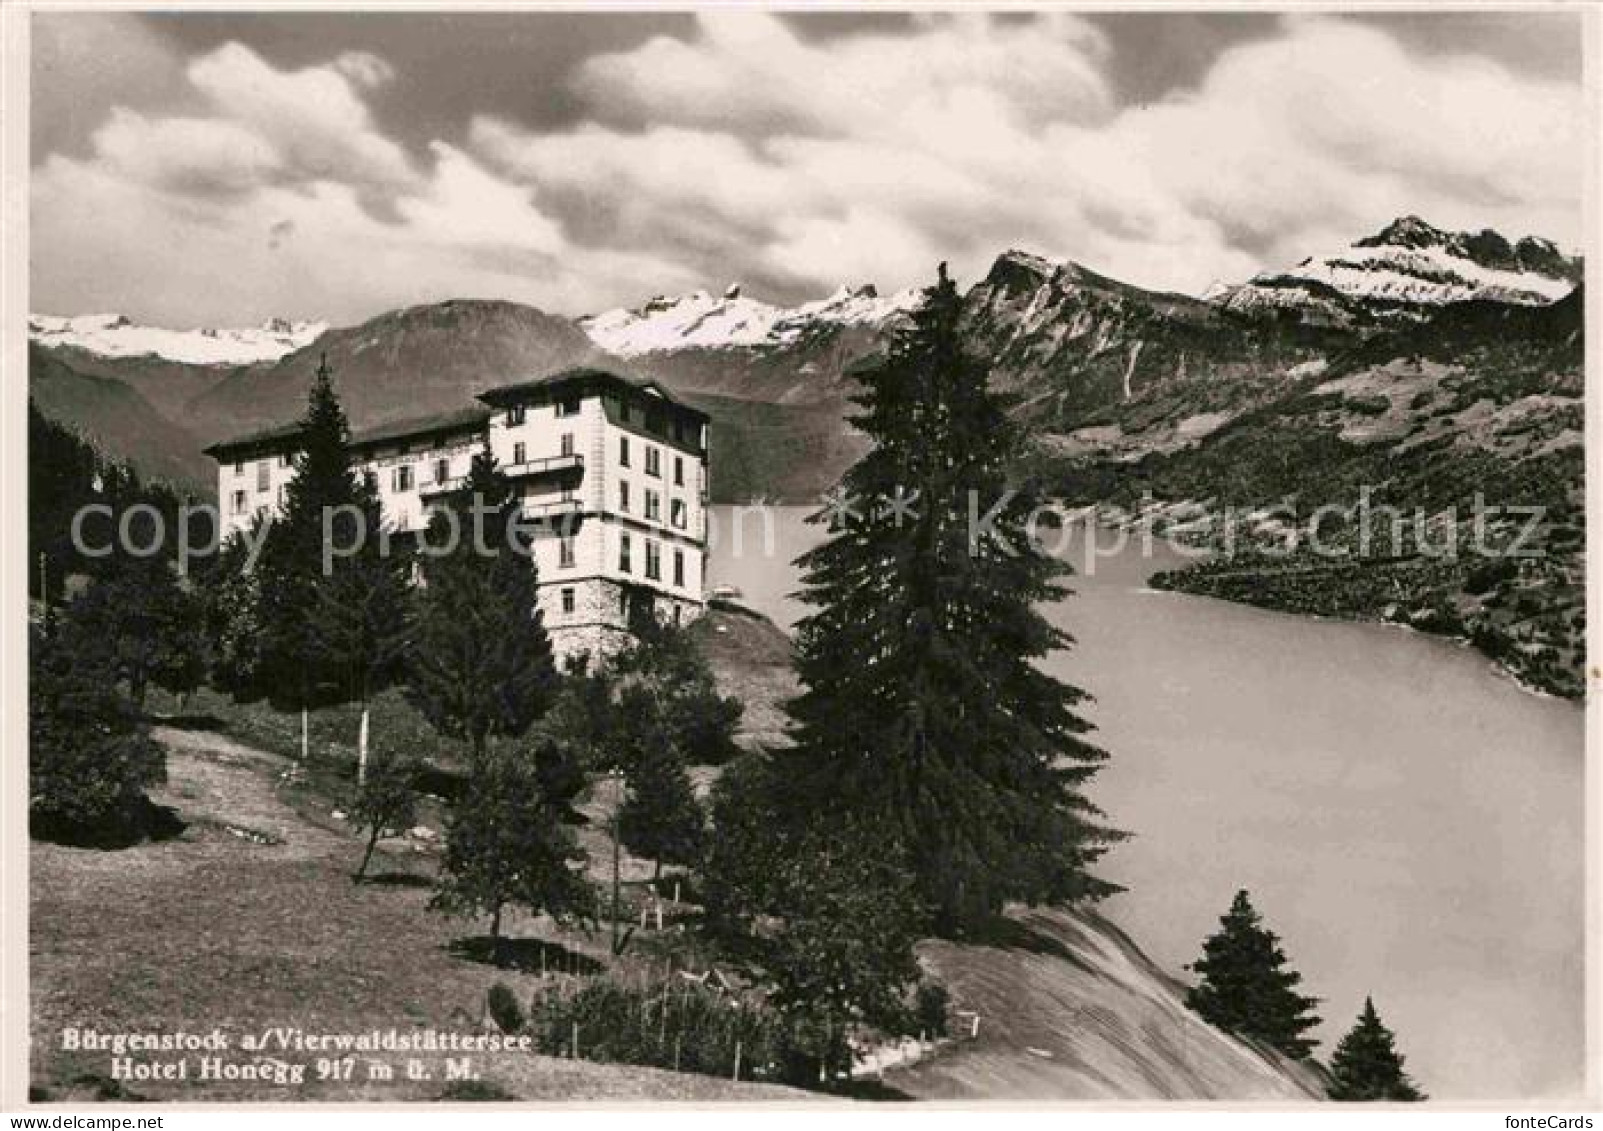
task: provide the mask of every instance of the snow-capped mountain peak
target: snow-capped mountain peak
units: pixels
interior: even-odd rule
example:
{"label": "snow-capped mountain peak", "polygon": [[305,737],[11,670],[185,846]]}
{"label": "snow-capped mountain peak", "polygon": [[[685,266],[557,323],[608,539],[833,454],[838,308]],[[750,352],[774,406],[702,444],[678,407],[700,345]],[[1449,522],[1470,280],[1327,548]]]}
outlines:
{"label": "snow-capped mountain peak", "polygon": [[582,318],[577,322],[596,345],[620,358],[687,348],[775,348],[793,344],[814,330],[863,325],[878,325],[918,304],[920,292],[913,289],[882,298],[873,284],[842,285],[825,298],[789,308],[775,306],[744,295],[741,285],[735,282],[717,298],[704,289],[677,296],[658,295],[634,310],[621,308]]}
{"label": "snow-capped mountain peak", "polygon": [[1339,322],[1351,320],[1354,306],[1374,315],[1406,315],[1454,302],[1484,300],[1521,305],[1546,305],[1568,295],[1581,279],[1581,261],[1563,254],[1552,241],[1531,235],[1512,243],[1496,231],[1452,232],[1435,227],[1417,216],[1404,216],[1333,254],[1311,257],[1288,269],[1261,273],[1245,284],[1211,287],[1202,297],[1233,309],[1246,311],[1265,308],[1296,309],[1322,319]]}
{"label": "snow-capped mountain peak", "polygon": [[328,328],[328,323],[269,318],[258,327],[173,329],[142,325],[121,314],[111,313],[73,316],[29,315],[29,335],[32,340],[48,348],[73,347],[105,357],[155,356],[174,362],[202,365],[236,365],[275,360],[312,342]]}

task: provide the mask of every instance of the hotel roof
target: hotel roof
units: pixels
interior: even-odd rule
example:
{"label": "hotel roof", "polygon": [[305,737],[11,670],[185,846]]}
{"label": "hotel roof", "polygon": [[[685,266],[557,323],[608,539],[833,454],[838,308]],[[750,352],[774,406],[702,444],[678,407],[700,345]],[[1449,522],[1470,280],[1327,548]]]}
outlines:
{"label": "hotel roof", "polygon": [[653,396],[685,413],[704,421],[710,419],[707,414],[675,396],[668,388],[655,380],[626,375],[593,367],[574,367],[523,381],[493,388],[477,395],[485,403],[498,406],[519,403],[537,395],[550,395],[572,386],[595,385],[627,388]]}
{"label": "hotel roof", "polygon": [[[352,431],[349,440],[350,447],[360,450],[399,440],[441,435],[470,430],[482,430],[491,414],[487,407],[475,405],[446,412],[403,418]],[[261,429],[211,445],[203,450],[221,462],[226,462],[227,457],[252,451],[274,452],[295,448],[303,433],[303,424],[298,421]]]}

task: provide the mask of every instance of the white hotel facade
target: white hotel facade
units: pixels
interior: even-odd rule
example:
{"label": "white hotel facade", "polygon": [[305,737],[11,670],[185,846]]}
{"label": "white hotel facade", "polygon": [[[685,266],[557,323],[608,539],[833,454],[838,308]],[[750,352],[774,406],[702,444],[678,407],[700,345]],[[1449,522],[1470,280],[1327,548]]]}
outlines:
{"label": "white hotel facade", "polygon": [[[707,416],[656,384],[593,368],[578,368],[483,392],[476,408],[362,429],[349,438],[354,463],[376,488],[392,534],[415,538],[426,528],[433,508],[463,484],[474,455],[488,448],[515,489],[532,532],[539,602],[559,663],[585,652],[598,657],[612,653],[625,640],[629,600],[648,596],[661,618],[685,621],[703,612],[707,538]],[[280,508],[300,445],[299,425],[262,430],[205,449],[218,463],[218,496],[223,538]]]}

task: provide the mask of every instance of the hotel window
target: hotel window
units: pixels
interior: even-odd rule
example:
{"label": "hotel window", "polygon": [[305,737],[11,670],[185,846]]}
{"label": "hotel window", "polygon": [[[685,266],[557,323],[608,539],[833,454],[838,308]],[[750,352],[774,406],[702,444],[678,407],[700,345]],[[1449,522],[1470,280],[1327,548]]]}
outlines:
{"label": "hotel window", "polygon": [[412,465],[399,465],[393,469],[392,480],[393,491],[401,492],[410,490],[413,484]]}
{"label": "hotel window", "polygon": [[675,455],[674,460],[674,472],[673,481],[675,486],[684,486],[683,463],[683,458]]}
{"label": "hotel window", "polygon": [[630,485],[628,481],[620,481],[618,487],[619,511],[626,513],[630,510]]}
{"label": "hotel window", "polygon": [[560,439],[560,454],[563,456],[572,456],[574,453],[574,437],[572,433],[564,433]]}
{"label": "hotel window", "polygon": [[233,472],[236,477],[240,477],[244,475],[244,463],[241,461],[236,461],[233,466]]}
{"label": "hotel window", "polygon": [[572,615],[576,609],[575,589],[571,587],[566,587],[561,590],[561,611],[565,614]]}
{"label": "hotel window", "polygon": [[660,508],[660,493],[648,488],[645,492],[645,518],[652,521],[661,521]]}
{"label": "hotel window", "polygon": [[276,496],[276,500],[279,506],[283,506],[287,501],[287,487],[282,485],[277,489]]}
{"label": "hotel window", "polygon": [[246,509],[246,492],[242,490],[237,490],[233,492],[233,512],[236,514],[243,514]]}
{"label": "hotel window", "polygon": [[645,574],[648,580],[660,580],[661,572],[661,558],[659,545],[654,541],[646,540],[646,559]]}
{"label": "hotel window", "polygon": [[684,554],[682,550],[675,548],[674,553],[673,585],[677,587],[685,587]]}
{"label": "hotel window", "polygon": [[680,499],[673,499],[670,505],[670,515],[671,523],[675,528],[684,529],[687,524],[687,508],[685,502]]}
{"label": "hotel window", "polygon": [[630,446],[629,437],[625,436],[620,436],[619,459],[620,466],[625,467],[630,467]]}
{"label": "hotel window", "polygon": [[580,411],[580,401],[576,398],[559,401],[557,404],[556,415],[560,417],[565,417],[578,415]]}
{"label": "hotel window", "polygon": [[659,449],[648,446],[645,450],[645,471],[647,475],[661,478],[661,453]]}
{"label": "hotel window", "polygon": [[440,485],[445,483],[449,477],[449,460],[444,457],[435,461],[434,472],[434,480],[435,484]]}
{"label": "hotel window", "polygon": [[378,478],[375,471],[369,469],[362,472],[364,483],[367,489],[372,492],[376,492],[378,488]]}
{"label": "hotel window", "polygon": [[513,444],[513,454],[512,461],[513,465],[521,465],[525,463],[526,451],[526,444],[520,441]]}
{"label": "hotel window", "polygon": [[575,564],[575,539],[570,536],[565,536],[559,539],[559,568],[572,568]]}
{"label": "hotel window", "polygon": [[264,492],[269,491],[271,484],[271,462],[266,457],[257,463],[257,491]]}
{"label": "hotel window", "polygon": [[287,452],[280,455],[280,466],[286,468],[292,466],[294,457],[293,453]]}
{"label": "hotel window", "polygon": [[622,573],[631,573],[631,540],[629,534],[621,534],[619,546],[619,568]]}
{"label": "hotel window", "polygon": [[508,409],[508,427],[514,427],[522,425],[525,421],[526,417],[526,406],[518,405]]}

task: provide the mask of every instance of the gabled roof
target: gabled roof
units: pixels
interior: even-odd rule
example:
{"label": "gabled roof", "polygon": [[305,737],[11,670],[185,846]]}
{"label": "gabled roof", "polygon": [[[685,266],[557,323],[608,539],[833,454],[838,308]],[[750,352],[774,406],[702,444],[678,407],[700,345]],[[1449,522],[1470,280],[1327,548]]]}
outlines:
{"label": "gabled roof", "polygon": [[681,400],[665,386],[655,380],[622,374],[594,367],[580,366],[490,389],[477,395],[482,402],[499,407],[520,403],[536,397],[553,395],[568,387],[597,385],[627,388],[654,396],[682,411],[704,421],[709,419],[706,413]]}

